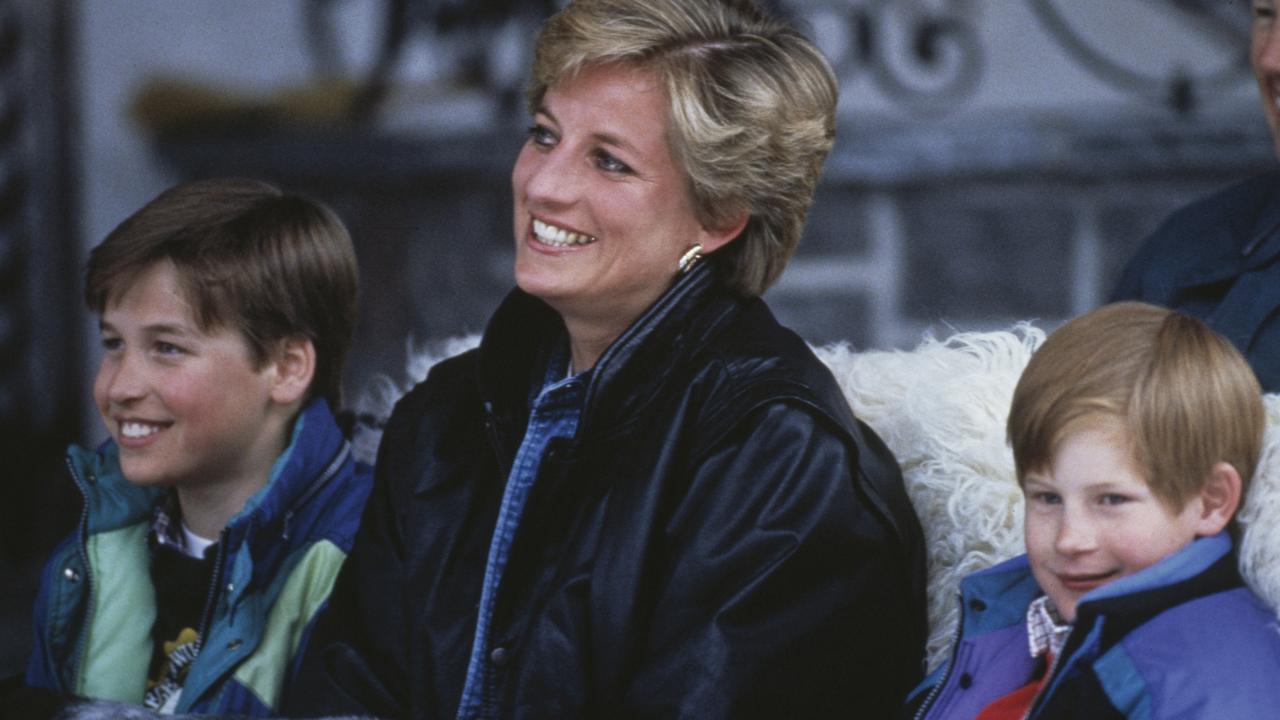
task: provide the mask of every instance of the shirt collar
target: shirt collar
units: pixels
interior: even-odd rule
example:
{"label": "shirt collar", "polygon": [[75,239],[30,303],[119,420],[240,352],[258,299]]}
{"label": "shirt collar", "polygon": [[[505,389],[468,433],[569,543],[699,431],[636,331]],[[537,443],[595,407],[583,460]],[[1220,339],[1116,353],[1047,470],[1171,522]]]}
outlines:
{"label": "shirt collar", "polygon": [[1030,655],[1034,658],[1050,653],[1055,657],[1059,655],[1071,629],[1071,624],[1063,621],[1047,595],[1038,598],[1029,605],[1027,616],[1027,626]]}

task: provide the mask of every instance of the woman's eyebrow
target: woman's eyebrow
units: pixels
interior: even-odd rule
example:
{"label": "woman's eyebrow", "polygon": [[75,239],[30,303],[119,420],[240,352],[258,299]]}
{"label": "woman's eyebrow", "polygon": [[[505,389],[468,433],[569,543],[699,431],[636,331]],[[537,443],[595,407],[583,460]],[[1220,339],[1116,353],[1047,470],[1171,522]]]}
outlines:
{"label": "woman's eyebrow", "polygon": [[601,144],[610,145],[638,155],[641,154],[636,147],[621,137],[610,133],[593,133],[591,137]]}
{"label": "woman's eyebrow", "polygon": [[[613,133],[605,132],[596,132],[591,134],[591,138],[599,143],[617,147],[629,152],[637,154],[641,154],[635,146],[620,136]],[[536,115],[544,115],[554,124],[558,126],[560,122],[554,113],[545,104],[539,106],[534,113]]]}

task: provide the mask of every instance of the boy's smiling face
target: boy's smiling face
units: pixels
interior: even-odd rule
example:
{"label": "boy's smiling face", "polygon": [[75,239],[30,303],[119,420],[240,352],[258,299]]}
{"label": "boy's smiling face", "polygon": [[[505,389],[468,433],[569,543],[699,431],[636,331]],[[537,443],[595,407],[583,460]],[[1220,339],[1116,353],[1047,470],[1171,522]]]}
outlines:
{"label": "boy's smiling face", "polygon": [[1211,528],[1204,523],[1204,501],[1200,495],[1193,495],[1178,513],[1154,494],[1134,462],[1123,432],[1115,422],[1100,422],[1068,434],[1058,446],[1050,467],[1028,473],[1023,483],[1026,501],[1025,534],[1028,557],[1035,578],[1065,620],[1074,621],[1079,598],[1093,589],[1146,568],[1174,552]]}
{"label": "boy's smiling face", "polygon": [[162,260],[140,274],[134,283],[106,306],[100,320],[104,355],[94,384],[93,397],[103,422],[119,447],[122,472],[129,481],[141,485],[164,485],[213,491],[263,484],[286,439],[270,413],[272,389],[277,369],[271,361],[256,369],[247,343],[236,330],[226,328],[200,329],[171,263]]}

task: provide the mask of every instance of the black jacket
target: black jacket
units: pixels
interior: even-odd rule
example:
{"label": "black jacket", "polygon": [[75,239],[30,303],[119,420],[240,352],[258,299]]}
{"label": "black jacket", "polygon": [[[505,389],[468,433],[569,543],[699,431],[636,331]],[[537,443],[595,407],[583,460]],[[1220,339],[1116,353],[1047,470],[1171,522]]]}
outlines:
{"label": "black jacket", "polygon": [[[832,376],[795,334],[778,325],[762,301],[732,298],[705,263],[684,277],[610,346],[592,372],[576,437],[548,447],[527,503],[497,597],[487,654],[491,663],[488,711],[501,718],[744,717],[889,717],[918,678],[925,634],[922,537],[895,462],[881,441],[851,414]],[[493,316],[480,348],[442,362],[398,404],[383,436],[373,491],[357,541],[311,642],[287,708],[300,715],[348,710],[394,717],[450,718],[458,708],[473,637],[487,552],[510,465],[526,426],[531,388],[539,387],[548,354],[565,333],[558,315],[537,299],[515,290]]]}

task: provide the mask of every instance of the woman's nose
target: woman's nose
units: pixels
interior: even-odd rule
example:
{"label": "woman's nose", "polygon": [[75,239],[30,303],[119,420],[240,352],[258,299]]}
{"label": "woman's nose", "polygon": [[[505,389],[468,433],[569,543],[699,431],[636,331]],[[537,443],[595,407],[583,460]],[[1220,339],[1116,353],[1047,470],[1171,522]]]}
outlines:
{"label": "woman's nose", "polygon": [[554,206],[572,203],[577,194],[581,177],[581,168],[577,166],[569,152],[560,147],[541,154],[535,153],[536,157],[526,158],[529,162],[523,190],[527,199],[531,202]]}

